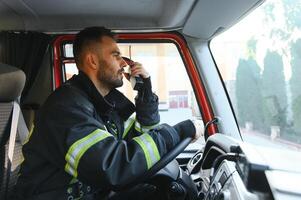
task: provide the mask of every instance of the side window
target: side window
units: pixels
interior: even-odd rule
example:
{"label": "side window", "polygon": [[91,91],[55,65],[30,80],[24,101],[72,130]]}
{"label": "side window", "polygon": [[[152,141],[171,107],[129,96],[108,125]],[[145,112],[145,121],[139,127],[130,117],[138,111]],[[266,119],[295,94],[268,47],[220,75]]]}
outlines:
{"label": "side window", "polygon": [[217,65],[220,71],[230,97],[244,141],[259,145],[281,148],[286,148],[292,150],[301,150],[301,25],[300,21],[301,13],[301,1],[273,0],[265,1],[265,2],[253,12],[230,29],[213,39],[210,46]]}
{"label": "side window", "polygon": [[73,53],[73,44],[71,43],[64,43],[62,48],[63,50],[63,55],[62,59],[63,67],[62,67],[64,74],[63,73],[64,80],[67,80],[71,78],[74,74],[78,74],[78,70],[75,63]]}
{"label": "side window", "polygon": [[[159,96],[159,106],[161,123],[166,123],[173,125],[183,120],[201,118],[199,109],[192,86],[185,67],[179,52],[175,44],[171,43],[119,43],[119,47],[123,56],[128,57],[135,61],[142,63],[151,76],[153,91]],[[65,72],[65,80],[69,79],[74,74],[78,73],[75,63],[69,60],[73,60],[72,49],[72,44],[65,44],[63,48],[64,51],[63,68]],[[132,102],[137,93],[131,87],[130,83],[124,78],[124,85],[117,89],[123,92]]]}

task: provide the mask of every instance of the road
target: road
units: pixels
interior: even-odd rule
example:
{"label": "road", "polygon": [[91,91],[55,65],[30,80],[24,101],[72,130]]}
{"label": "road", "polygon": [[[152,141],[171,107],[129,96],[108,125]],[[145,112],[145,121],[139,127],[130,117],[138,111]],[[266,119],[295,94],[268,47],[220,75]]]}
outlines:
{"label": "road", "polygon": [[277,139],[272,140],[269,136],[252,131],[246,131],[243,129],[241,129],[242,136],[245,142],[248,142],[252,144],[262,146],[276,148],[294,150],[301,151],[301,144],[294,143],[280,138],[275,138]]}
{"label": "road", "polygon": [[[272,140],[266,135],[261,134],[254,132],[247,132],[243,130],[242,131],[242,136],[244,141],[252,144],[255,145],[274,148],[280,149],[284,149],[296,151],[300,151],[301,153],[301,144],[298,144],[288,141],[278,138],[274,139],[276,140]],[[204,146],[205,142],[203,139],[200,139],[200,140],[196,142],[189,145],[186,150],[195,149],[199,149]]]}

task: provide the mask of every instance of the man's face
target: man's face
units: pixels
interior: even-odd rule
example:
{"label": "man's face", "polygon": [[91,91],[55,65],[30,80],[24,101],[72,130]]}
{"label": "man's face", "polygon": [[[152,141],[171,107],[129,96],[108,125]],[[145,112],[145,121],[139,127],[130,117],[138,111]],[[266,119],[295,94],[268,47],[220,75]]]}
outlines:
{"label": "man's face", "polygon": [[121,54],[116,42],[111,38],[106,36],[104,36],[101,40],[101,47],[97,49],[97,53],[99,61],[99,66],[97,71],[97,75],[98,79],[103,85],[104,86],[111,90],[112,89],[119,87],[123,85],[123,76],[124,68],[126,65],[125,61],[122,59]]}

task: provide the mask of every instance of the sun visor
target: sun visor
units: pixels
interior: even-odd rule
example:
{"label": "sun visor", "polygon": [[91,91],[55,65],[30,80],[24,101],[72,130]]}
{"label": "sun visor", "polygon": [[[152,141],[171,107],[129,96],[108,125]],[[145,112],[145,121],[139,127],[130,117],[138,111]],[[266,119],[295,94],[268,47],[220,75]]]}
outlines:
{"label": "sun visor", "polygon": [[204,40],[209,40],[215,35],[229,28],[240,20],[245,16],[251,11],[259,6],[265,0],[247,0],[249,1],[241,0],[202,0],[198,1],[187,20],[185,24],[182,32],[186,35]]}

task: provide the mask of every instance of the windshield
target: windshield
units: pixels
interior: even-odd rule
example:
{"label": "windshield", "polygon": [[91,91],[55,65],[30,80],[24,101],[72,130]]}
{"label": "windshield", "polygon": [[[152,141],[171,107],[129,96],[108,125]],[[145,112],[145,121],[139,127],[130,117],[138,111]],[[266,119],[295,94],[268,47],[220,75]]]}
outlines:
{"label": "windshield", "polygon": [[301,150],[301,1],[297,0],[268,0],[237,24],[227,31],[218,36],[211,41],[210,46],[213,56],[220,71],[235,112],[241,133],[244,140],[258,145],[271,146],[296,150]]}

